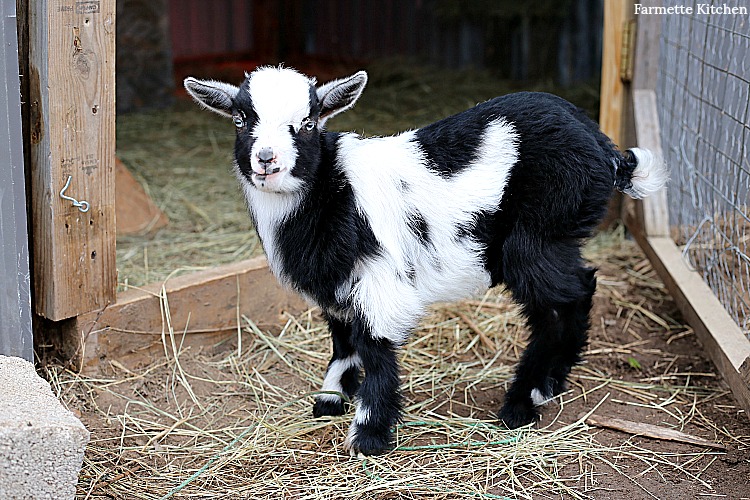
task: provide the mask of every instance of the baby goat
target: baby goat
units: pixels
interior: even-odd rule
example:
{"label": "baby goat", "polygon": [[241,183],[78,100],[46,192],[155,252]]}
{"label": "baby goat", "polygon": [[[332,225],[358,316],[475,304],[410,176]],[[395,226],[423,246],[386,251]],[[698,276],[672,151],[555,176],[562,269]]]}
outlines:
{"label": "baby goat", "polygon": [[351,453],[376,454],[392,446],[391,427],[400,420],[402,409],[397,351],[420,321],[428,304],[470,296],[502,282],[521,306],[530,330],[530,339],[498,417],[511,429],[537,420],[537,406],[562,392],[572,366],[581,360],[596,282],[594,269],[584,266],[579,248],[603,217],[614,187],[637,199],[663,187],[667,177],[663,163],[646,150],[634,148],[622,154],[583,112],[562,98],[543,93],[516,93],[497,98],[417,130],[391,137],[365,138],[355,134],[327,132],[324,127],[330,118],[352,107],[368,82],[365,71],[316,87],[315,80],[288,68],[263,67],[251,73],[239,87],[224,83],[187,78],[184,83],[191,96],[204,107],[232,119],[236,127],[235,170],[274,276],[321,308],[332,333],[333,353],[322,388],[327,394],[317,396],[313,409],[315,417],[344,414],[346,405],[337,392],[358,401],[346,443]]}

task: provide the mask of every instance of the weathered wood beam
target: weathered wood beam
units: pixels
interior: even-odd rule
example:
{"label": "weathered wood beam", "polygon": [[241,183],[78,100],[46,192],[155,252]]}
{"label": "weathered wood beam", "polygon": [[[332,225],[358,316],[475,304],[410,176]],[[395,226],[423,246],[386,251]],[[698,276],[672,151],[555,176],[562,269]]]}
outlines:
{"label": "weathered wood beam", "polygon": [[[101,308],[114,300],[116,287],[114,162],[115,154],[115,0],[76,1],[20,0],[21,8],[27,13],[28,43],[28,73],[23,75],[28,91],[29,120],[26,146],[30,151],[31,188],[30,192],[33,244],[34,309],[37,314],[56,321]],[[83,211],[59,195],[69,178],[71,182],[64,194],[77,200],[87,202],[89,210]]]}
{"label": "weathered wood beam", "polygon": [[170,326],[178,344],[186,348],[209,348],[230,337],[237,337],[238,321],[242,315],[246,316],[262,329],[277,329],[286,321],[282,312],[297,314],[309,307],[298,296],[282,288],[270,272],[264,256],[169,279],[165,284],[157,283],[118,294],[117,301],[104,308],[82,315],[71,321],[63,335],[65,356],[74,361],[74,366],[87,372],[92,372],[114,360],[125,366],[132,367],[149,363],[164,356],[163,341],[169,338]]}

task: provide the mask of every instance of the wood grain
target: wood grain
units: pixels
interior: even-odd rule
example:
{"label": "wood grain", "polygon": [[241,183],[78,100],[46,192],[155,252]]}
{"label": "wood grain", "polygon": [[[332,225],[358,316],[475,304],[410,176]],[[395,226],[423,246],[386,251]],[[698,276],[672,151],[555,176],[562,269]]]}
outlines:
{"label": "wood grain", "polygon": [[278,329],[285,321],[281,312],[299,313],[309,307],[301,298],[281,287],[268,268],[265,257],[259,257],[174,278],[164,284],[158,283],[120,293],[116,302],[105,308],[79,316],[72,323],[64,336],[66,340],[66,356],[74,360],[74,365],[92,373],[112,358],[128,368],[149,363],[163,354],[162,335],[165,330],[165,296],[168,306],[172,328],[180,343],[185,333],[184,347],[212,347],[221,341],[237,336],[238,315],[245,315],[262,329]]}
{"label": "wood grain", "polygon": [[631,3],[627,1],[615,0],[604,0],[604,22],[602,56],[599,121],[601,130],[620,146],[623,142],[623,120],[627,89],[620,77],[620,64],[622,52],[623,25],[630,17]]}
{"label": "wood grain", "polygon": [[669,237],[650,237],[646,235],[640,222],[631,210],[626,221],[629,229],[666,286],[671,296],[694,331],[705,352],[715,365],[745,413],[750,419],[750,342],[726,311],[713,292],[696,271],[692,270],[686,265],[678,248]]}
{"label": "wood grain", "polygon": [[[633,96],[634,116],[638,146],[650,150],[660,158],[664,158],[660,137],[660,128],[657,111],[656,96],[654,90],[637,89],[632,92]],[[669,236],[669,213],[667,201],[667,190],[665,188],[640,201],[642,205],[643,226],[645,233],[649,236],[657,236],[664,237]]]}
{"label": "wood grain", "polygon": [[637,422],[616,418],[602,416],[590,415],[585,421],[588,425],[612,429],[634,435],[647,437],[654,439],[684,443],[721,450],[727,450],[724,445],[672,429],[641,422]]}
{"label": "wood grain", "polygon": [[[115,255],[115,202],[114,179],[115,125],[115,0],[75,1],[24,0],[28,9],[28,47],[29,121],[28,137],[30,152],[35,313],[56,321],[103,307],[115,299],[116,276]],[[66,194],[90,204],[90,210],[84,214],[59,195],[69,175],[72,180]]]}

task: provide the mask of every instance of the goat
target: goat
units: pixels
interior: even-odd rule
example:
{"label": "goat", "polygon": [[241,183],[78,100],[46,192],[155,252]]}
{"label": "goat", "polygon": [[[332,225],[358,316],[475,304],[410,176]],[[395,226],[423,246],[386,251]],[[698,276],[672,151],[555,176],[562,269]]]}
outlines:
{"label": "goat", "polygon": [[325,131],[326,121],[356,104],[368,80],[364,71],[316,87],[316,81],[290,68],[263,67],[251,72],[240,86],[188,77],[183,85],[201,106],[232,119],[237,130],[234,168],[271,269],[279,281],[320,307],[331,331],[333,352],[320,394],[313,405],[314,417],[345,414],[345,398],[357,398],[356,411],[345,443],[351,454],[377,454],[392,448],[391,427],[401,419],[402,409],[397,353],[432,302],[457,300],[503,283],[519,304],[530,331],[530,341],[517,367],[498,417],[510,429],[538,420],[538,406],[563,392],[571,367],[581,361],[596,283],[595,270],[584,265],[579,248],[604,216],[614,188],[638,199],[661,188],[668,178],[663,163],[647,150],[635,148],[621,153],[586,114],[564,99],[545,93],[522,92],[499,97],[419,129],[388,137],[364,138],[356,134]]}

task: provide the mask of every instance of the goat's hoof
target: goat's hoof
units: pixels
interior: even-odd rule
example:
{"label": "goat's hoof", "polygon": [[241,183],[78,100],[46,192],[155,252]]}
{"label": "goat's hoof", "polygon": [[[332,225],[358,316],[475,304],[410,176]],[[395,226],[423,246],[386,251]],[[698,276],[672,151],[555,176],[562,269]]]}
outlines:
{"label": "goat's hoof", "polygon": [[379,455],[392,450],[393,448],[392,436],[389,430],[382,432],[369,429],[365,426],[353,424],[345,442],[345,448],[349,451],[352,456],[362,455],[367,456]]}
{"label": "goat's hoof", "polygon": [[319,399],[321,398],[315,400],[315,404],[313,406],[313,417],[317,418],[324,417],[336,417],[345,413],[346,413],[346,404],[341,398],[331,399]]}
{"label": "goat's hoof", "polygon": [[325,416],[338,416],[343,415],[346,411],[345,403],[341,398],[331,399],[320,399],[320,398],[315,401],[313,408],[313,417],[318,418]]}
{"label": "goat's hoof", "polygon": [[539,419],[539,415],[530,400],[529,402],[514,403],[506,402],[501,409],[498,415],[501,422],[509,429],[515,429],[535,422]]}

